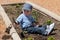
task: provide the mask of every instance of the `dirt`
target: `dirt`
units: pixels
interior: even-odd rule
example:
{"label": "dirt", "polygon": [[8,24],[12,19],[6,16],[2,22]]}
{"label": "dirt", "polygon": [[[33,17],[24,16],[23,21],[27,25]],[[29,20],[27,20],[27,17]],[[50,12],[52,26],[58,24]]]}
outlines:
{"label": "dirt", "polygon": [[2,23],[5,23],[1,20],[3,20],[1,16],[0,17],[0,40],[2,40],[2,36],[4,35],[5,25]]}
{"label": "dirt", "polygon": [[[11,37],[10,35],[5,32],[6,28],[5,22],[4,22],[2,17],[1,16],[0,14],[0,40],[8,40],[6,39],[11,40],[12,40]],[[10,36],[9,38],[6,36]]]}
{"label": "dirt", "polygon": [[3,1],[5,0],[0,0],[0,4],[5,5],[3,4],[7,4],[18,3],[23,3],[25,1],[23,0],[17,0],[19,1],[15,0],[7,0]]}
{"label": "dirt", "polygon": [[[60,22],[53,18],[49,16],[43,12],[40,11],[35,9],[34,7],[32,12],[33,14],[32,13],[33,16],[36,20],[37,21],[41,24],[39,25],[45,24],[43,23],[47,21],[45,20],[50,20],[55,23],[55,29],[54,27],[55,31],[52,32],[51,35],[47,36],[45,36],[37,34],[25,34],[25,38],[31,37],[30,36],[33,38],[35,39],[33,40],[47,40],[48,37],[52,36],[56,39],[54,40],[60,40]],[[22,8],[22,4],[12,4],[10,5],[2,5],[5,10],[5,11],[11,20],[13,24],[14,23],[13,18],[15,19],[21,14]],[[17,31],[20,36],[21,37],[20,32],[21,34],[21,29],[18,24],[17,28],[15,25],[16,32]],[[24,39],[24,38],[20,38],[23,39]]]}

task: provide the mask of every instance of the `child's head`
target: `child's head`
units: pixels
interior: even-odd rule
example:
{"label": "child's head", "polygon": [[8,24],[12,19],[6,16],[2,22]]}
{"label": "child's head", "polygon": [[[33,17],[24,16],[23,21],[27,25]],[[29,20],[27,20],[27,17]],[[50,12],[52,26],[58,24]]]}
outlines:
{"label": "child's head", "polygon": [[24,7],[22,8],[25,15],[30,15],[32,11],[32,5],[26,3],[22,6]]}

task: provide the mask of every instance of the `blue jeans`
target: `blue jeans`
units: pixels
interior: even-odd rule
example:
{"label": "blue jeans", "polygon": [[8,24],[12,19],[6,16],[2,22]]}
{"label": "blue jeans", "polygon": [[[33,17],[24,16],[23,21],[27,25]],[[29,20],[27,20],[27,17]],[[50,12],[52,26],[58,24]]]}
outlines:
{"label": "blue jeans", "polygon": [[32,27],[26,28],[26,31],[28,31],[28,33],[34,33],[45,34],[46,33],[45,29],[46,31],[46,27],[42,26],[43,27]]}

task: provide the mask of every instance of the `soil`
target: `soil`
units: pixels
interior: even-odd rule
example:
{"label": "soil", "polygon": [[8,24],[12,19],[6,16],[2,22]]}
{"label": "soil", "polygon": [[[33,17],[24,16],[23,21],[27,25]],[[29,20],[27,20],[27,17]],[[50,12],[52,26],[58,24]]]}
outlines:
{"label": "soil", "polygon": [[[25,34],[25,38],[26,38],[31,37],[35,39],[33,40],[47,40],[48,37],[52,36],[56,39],[54,40],[60,40],[60,22],[53,18],[49,16],[43,12],[40,11],[35,9],[34,7],[32,13],[34,14],[32,14],[36,21],[38,21],[40,25],[44,24],[44,22],[47,22],[45,21],[50,20],[55,23],[55,28],[53,29],[55,29],[50,35],[46,36],[45,36],[38,34]],[[9,5],[2,5],[5,10],[5,11],[9,17],[12,22],[13,24],[14,22],[13,17],[15,19],[21,14],[22,8],[22,4],[11,4]],[[17,32],[20,36],[21,37],[21,35],[20,35],[22,30],[21,31],[21,27],[18,26],[20,25],[16,26],[15,27],[15,28]],[[23,39],[24,39],[24,38],[20,38]]]}
{"label": "soil", "polygon": [[[3,20],[0,14],[0,40],[12,40],[11,37],[10,35],[5,32],[6,28],[5,22]],[[9,38],[6,36],[10,36]]]}

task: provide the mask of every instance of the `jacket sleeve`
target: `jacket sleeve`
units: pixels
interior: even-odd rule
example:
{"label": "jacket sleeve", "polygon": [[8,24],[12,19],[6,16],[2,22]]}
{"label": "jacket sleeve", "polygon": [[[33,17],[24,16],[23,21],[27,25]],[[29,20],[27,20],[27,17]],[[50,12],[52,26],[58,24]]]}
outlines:
{"label": "jacket sleeve", "polygon": [[21,22],[23,18],[23,16],[21,15],[16,19],[16,23],[21,23]]}

